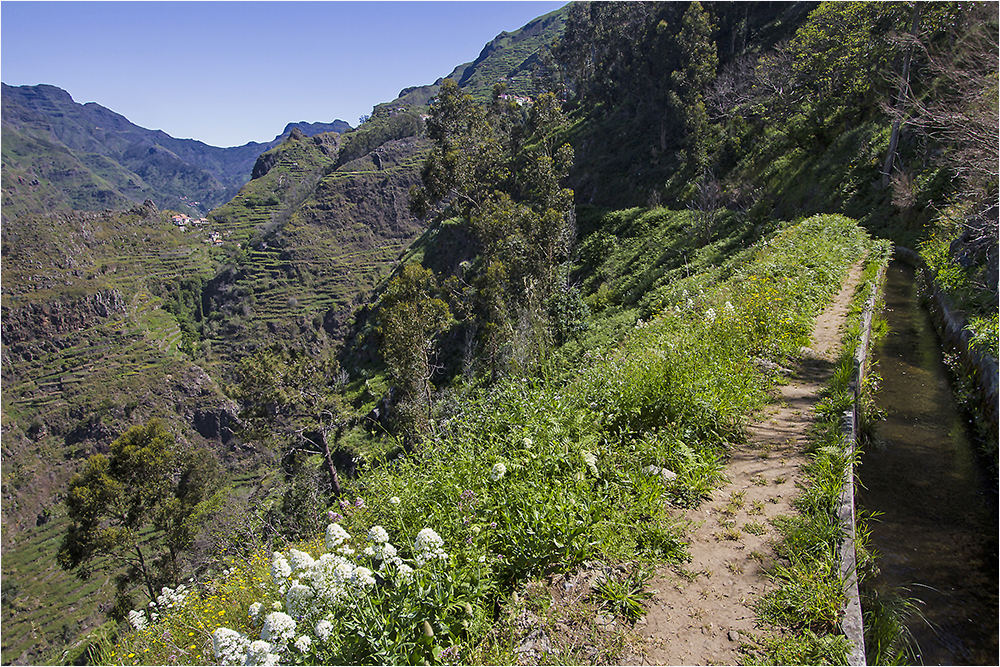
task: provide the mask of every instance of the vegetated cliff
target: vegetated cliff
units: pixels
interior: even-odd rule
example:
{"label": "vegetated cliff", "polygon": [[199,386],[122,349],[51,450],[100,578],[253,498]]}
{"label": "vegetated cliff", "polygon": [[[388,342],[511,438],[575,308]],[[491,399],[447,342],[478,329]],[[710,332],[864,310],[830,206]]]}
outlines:
{"label": "vegetated cliff", "polygon": [[174,281],[212,275],[214,247],[204,242],[208,230],[181,230],[149,202],[122,213],[63,212],[41,216],[23,216],[3,224],[2,379],[2,466],[4,576],[3,627],[3,662],[52,663],[50,652],[103,622],[107,595],[59,568],[53,552],[67,526],[62,500],[67,484],[83,460],[94,453],[107,451],[110,443],[132,425],[160,417],[183,444],[211,447],[233,472],[253,463],[255,455],[234,437],[237,408],[208,373],[180,352],[182,333],[176,318],[164,310],[163,295]]}
{"label": "vegetated cliff", "polygon": [[[206,414],[216,413],[218,423],[229,424],[236,411],[205,372],[180,354],[181,332],[176,318],[162,309],[164,286],[181,277],[211,276],[212,258],[201,232],[182,232],[149,202],[124,213],[67,213],[23,217],[3,226],[2,369],[3,387],[4,535],[5,547],[38,513],[49,512],[61,486],[55,482],[65,483],[80,458],[103,448],[136,420],[160,415],[183,437],[212,440],[220,454],[231,455],[224,447],[235,444],[230,434],[206,425]],[[41,456],[35,465],[31,451]]]}
{"label": "vegetated cliff", "polygon": [[[400,101],[377,105],[368,121],[354,132],[344,124],[292,124],[274,142],[221,149],[141,128],[97,104],[80,105],[55,86],[3,87],[3,325],[4,663],[42,662],[103,620],[101,593],[58,568],[50,554],[66,527],[61,493],[82,460],[106,447],[129,426],[159,416],[183,442],[211,445],[233,474],[265,456],[235,437],[237,407],[219,389],[227,367],[245,352],[274,343],[316,351],[337,346],[355,309],[424,228],[408,210],[408,191],[419,179],[427,146],[422,119],[432,86],[416,106]],[[228,199],[201,224],[171,220],[176,211],[199,215]],[[504,51],[495,47],[480,66]]]}
{"label": "vegetated cliff", "polygon": [[[371,149],[338,166],[342,136],[332,132],[309,137],[293,127],[286,141],[257,160],[256,176],[231,203],[215,212],[206,224],[177,224],[151,202],[120,213],[65,212],[19,216],[3,224],[3,408],[4,580],[27,582],[4,599],[4,662],[32,663],[101,622],[101,599],[53,562],[28,556],[56,543],[66,524],[60,495],[82,459],[106,447],[129,426],[159,416],[184,443],[211,445],[232,475],[269,455],[235,438],[238,407],[223,395],[217,378],[240,352],[274,343],[319,349],[333,345],[356,300],[380,278],[421,227],[407,209],[407,191],[419,178],[423,147],[419,113],[401,119],[386,111],[388,133],[379,133],[379,118],[365,132],[377,136]],[[52,591],[75,609],[71,626],[60,627],[61,613],[49,613]],[[34,630],[17,622],[30,611],[38,621]],[[48,594],[38,594],[28,582],[46,580]],[[398,139],[401,120],[413,128]],[[354,146],[368,145],[362,134]]]}
{"label": "vegetated cliff", "polygon": [[507,85],[508,94],[525,97],[533,97],[544,91],[541,74],[546,70],[545,58],[548,48],[563,32],[569,5],[535,19],[513,33],[502,32],[485,46],[478,57],[462,71],[457,83],[465,91],[481,102],[488,101],[495,82],[502,81]]}
{"label": "vegetated cliff", "polygon": [[247,179],[258,155],[281,142],[297,126],[302,133],[342,132],[351,128],[346,122],[289,124],[273,141],[228,148],[212,147],[196,140],[174,138],[161,131],[148,130],[132,123],[124,117],[96,103],[77,104],[67,92],[50,85],[12,87],[3,83],[2,107],[3,129],[3,201],[5,218],[27,212],[44,212],[58,209],[97,210],[122,207],[126,202],[152,199],[159,207],[203,213],[228,200]]}

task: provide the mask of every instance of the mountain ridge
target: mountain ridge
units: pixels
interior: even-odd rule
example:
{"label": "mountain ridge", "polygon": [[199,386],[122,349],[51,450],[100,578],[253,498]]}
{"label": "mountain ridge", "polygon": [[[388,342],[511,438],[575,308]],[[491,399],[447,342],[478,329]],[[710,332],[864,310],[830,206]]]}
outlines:
{"label": "mountain ridge", "polygon": [[[295,126],[308,136],[329,132],[346,132],[352,128],[346,121],[288,123],[280,134],[268,142],[252,142],[236,147],[216,147],[194,139],[177,139],[161,130],[152,130],[136,125],[123,116],[95,102],[76,103],[69,92],[53,85],[13,86],[2,84],[4,149],[3,167],[10,176],[3,179],[4,203],[15,214],[53,209],[51,198],[47,203],[32,197],[38,187],[51,180],[53,189],[64,191],[55,208],[95,210],[153,199],[159,208],[192,209],[201,214],[230,199],[248,179],[258,156],[286,139]],[[93,166],[98,162],[106,168],[108,159],[124,169],[99,170]],[[48,162],[54,152],[60,156],[60,166],[54,170]]]}

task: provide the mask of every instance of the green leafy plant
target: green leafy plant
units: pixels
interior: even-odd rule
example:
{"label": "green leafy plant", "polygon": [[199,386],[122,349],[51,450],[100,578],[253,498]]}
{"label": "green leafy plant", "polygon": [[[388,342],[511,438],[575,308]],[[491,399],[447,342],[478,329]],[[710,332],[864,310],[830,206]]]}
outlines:
{"label": "green leafy plant", "polygon": [[645,602],[655,594],[645,588],[652,576],[652,572],[642,568],[634,568],[624,574],[615,572],[610,575],[600,575],[594,586],[594,596],[604,608],[634,623],[646,613]]}

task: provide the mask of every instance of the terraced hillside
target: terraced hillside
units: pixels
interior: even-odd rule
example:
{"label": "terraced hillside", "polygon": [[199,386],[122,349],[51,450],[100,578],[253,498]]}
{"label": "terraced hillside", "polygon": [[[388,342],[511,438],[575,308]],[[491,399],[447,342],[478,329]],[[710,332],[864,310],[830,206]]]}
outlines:
{"label": "terraced hillside", "polygon": [[218,274],[206,293],[209,320],[202,333],[214,351],[225,357],[276,341],[307,347],[334,346],[354,307],[391,269],[396,258],[421,233],[421,223],[408,211],[408,189],[418,181],[427,143],[416,135],[389,139],[374,150],[338,166],[333,149],[339,145],[338,135],[321,135],[309,138],[294,135],[283,145],[261,156],[254,173],[259,175],[242,189],[235,199],[211,214],[212,222],[235,239],[246,239],[240,261]]}
{"label": "terraced hillside", "polygon": [[[222,250],[209,244],[209,230],[182,231],[152,207],[137,207],[129,214],[62,214],[25,218],[3,228],[3,339],[4,485],[5,493],[33,479],[31,458],[22,456],[22,448],[30,446],[47,455],[44,475],[66,477],[52,472],[106,444],[132,420],[160,414],[175,422],[179,430],[194,437],[193,412],[218,408],[226,402],[208,376],[179,352],[181,333],[176,317],[162,308],[164,287],[172,280],[194,276],[211,277],[214,259]],[[45,500],[30,501],[20,492],[4,505],[5,518],[16,514],[13,524],[4,523],[5,538],[44,508]],[[175,392],[191,397],[193,401],[163,398]],[[30,483],[29,488],[45,497],[45,489]]]}
{"label": "terraced hillside", "polygon": [[[182,232],[153,208],[138,209],[130,214],[61,214],[19,219],[17,225],[3,225],[3,403],[2,448],[4,623],[3,661],[45,662],[46,651],[101,623],[111,587],[102,575],[83,583],[60,569],[53,556],[67,525],[61,494],[82,460],[106,447],[131,424],[160,416],[183,443],[210,446],[237,468],[240,460],[229,430],[236,410],[205,371],[179,352],[181,333],[177,319],[162,308],[164,301],[157,293],[165,282],[180,276],[211,275],[213,248],[203,241],[207,232]],[[67,621],[65,613],[71,608],[73,621]],[[51,595],[63,601],[54,607]]]}

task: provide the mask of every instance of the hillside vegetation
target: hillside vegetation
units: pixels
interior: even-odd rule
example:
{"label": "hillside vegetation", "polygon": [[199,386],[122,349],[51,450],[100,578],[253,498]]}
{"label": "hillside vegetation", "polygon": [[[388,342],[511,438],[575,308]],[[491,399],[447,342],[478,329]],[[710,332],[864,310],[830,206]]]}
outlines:
{"label": "hillside vegetation", "polygon": [[[170,175],[174,196],[159,208],[191,209],[179,196],[188,186],[232,188],[200,225],[181,229],[153,203],[125,208],[154,186],[90,137],[87,147],[53,140],[30,113],[8,126],[8,90],[4,89],[3,363],[4,662],[177,663],[508,663],[518,661],[527,581],[598,562],[615,571],[589,609],[625,619],[640,612],[649,566],[685,562],[684,533],[674,511],[697,506],[723,479],[725,459],[785,365],[807,344],[812,320],[838,289],[849,265],[884,263],[890,240],[920,249],[970,320],[978,345],[997,354],[997,7],[954,3],[575,3],[490,42],[478,58],[433,85],[408,88],[348,133],[296,131],[241,163],[250,181],[226,181],[173,146],[145,151],[144,174]],[[56,566],[54,554],[85,526],[61,501],[73,475],[133,426],[158,418],[182,447],[208,447],[225,469],[216,503],[193,513],[184,548],[154,601],[134,571],[110,566],[81,581]],[[843,660],[836,618],[796,623],[781,611],[769,622],[805,655]],[[607,663],[623,656],[618,634],[558,656],[559,661]],[[155,519],[131,542],[154,552],[168,548]],[[43,153],[74,185],[43,179],[32,160]],[[73,198],[122,213],[40,213],[79,205]],[[833,553],[840,535],[827,532],[814,546]],[[787,661],[792,653],[773,652],[747,660]],[[100,584],[120,583],[117,605]]]}
{"label": "hillside vegetation", "polygon": [[[262,649],[282,660],[331,663],[450,661],[495,664],[515,661],[511,636],[494,628],[496,609],[530,576],[569,570],[588,560],[685,562],[683,527],[674,522],[672,508],[694,506],[720,482],[726,448],[743,437],[742,426],[754,408],[763,404],[770,381],[757,364],[762,359],[783,361],[807,343],[810,320],[839,287],[848,265],[876,248],[852,220],[819,215],[733,255],[717,267],[702,264],[659,300],[656,315],[642,321],[638,309],[609,307],[587,337],[579,339],[576,363],[558,354],[532,377],[511,377],[482,390],[467,393],[460,405],[441,406],[432,428],[416,451],[371,457],[330,510],[325,540],[290,544],[272,557],[264,550],[226,563],[227,573],[144,621],[114,646],[106,645],[97,660],[148,664],[172,655],[180,662],[235,661]],[[645,230],[635,241],[652,239],[683,222],[686,214],[657,209],[639,218]],[[634,273],[651,270],[656,256],[635,260]],[[193,638],[183,646],[161,640],[165,636]],[[270,642],[265,650],[250,644],[260,636]],[[278,636],[275,628],[281,619],[290,626]]]}

